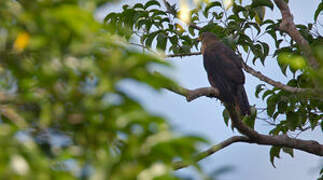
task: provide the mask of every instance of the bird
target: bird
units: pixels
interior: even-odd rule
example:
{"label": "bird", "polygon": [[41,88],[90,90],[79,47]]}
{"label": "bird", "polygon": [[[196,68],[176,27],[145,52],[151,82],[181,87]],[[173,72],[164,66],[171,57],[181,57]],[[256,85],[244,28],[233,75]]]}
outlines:
{"label": "bird", "polygon": [[241,57],[236,54],[233,50],[222,42],[217,37],[214,33],[208,32],[203,32],[198,39],[202,42],[201,50],[203,57],[203,64],[208,76],[208,80],[211,86],[218,89],[220,94],[218,98],[224,103],[228,104],[233,106],[238,113],[243,116],[250,115],[250,107],[247,95],[244,86],[245,81],[245,77],[242,68],[242,61]]}

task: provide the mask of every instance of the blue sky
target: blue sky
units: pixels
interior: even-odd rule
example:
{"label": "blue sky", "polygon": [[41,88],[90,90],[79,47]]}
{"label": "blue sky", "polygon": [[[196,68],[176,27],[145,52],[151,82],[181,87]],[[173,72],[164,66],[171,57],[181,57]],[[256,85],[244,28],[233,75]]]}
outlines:
{"label": "blue sky", "polygon": [[[253,180],[291,179],[296,180],[308,180],[317,178],[319,173],[319,167],[322,163],[323,159],[313,155],[299,151],[295,151],[295,157],[293,158],[281,152],[281,159],[276,159],[275,162],[277,168],[273,168],[269,160],[269,146],[262,146],[251,144],[236,143],[201,161],[203,168],[209,172],[224,165],[231,165],[235,167],[235,171],[231,173],[221,176],[222,180],[244,179]],[[222,116],[223,107],[218,100],[207,98],[200,98],[188,104],[183,97],[165,90],[160,93],[155,92],[147,86],[143,86],[131,81],[123,82],[123,88],[142,103],[149,111],[166,117],[174,127],[175,131],[182,133],[200,135],[209,139],[212,144],[219,142],[238,133],[225,126]],[[202,62],[202,56],[193,56],[190,57],[168,59],[176,67],[171,70],[158,70],[166,73],[184,87],[192,89],[202,87],[209,86]],[[313,14],[319,2],[318,0],[296,1],[294,0],[289,3],[295,22],[305,24],[313,22]],[[264,68],[259,62],[253,67],[275,80],[286,82],[276,63],[276,60],[269,57]],[[246,73],[246,82],[245,86],[249,99],[251,105],[256,104],[257,107],[264,107],[265,104],[254,96],[255,88],[257,84],[262,82]],[[108,5],[100,11],[99,16],[111,11],[120,11],[123,4],[128,3],[132,4],[145,1],[124,0],[117,3]],[[300,135],[299,138],[308,139],[315,139],[323,144],[323,136],[321,130],[317,128],[313,132],[309,131]],[[256,129],[266,134],[270,127],[259,119],[256,123]],[[266,17],[271,18],[281,18],[280,13],[275,6],[275,11],[267,10]],[[177,171],[181,174],[192,174],[192,167]],[[171,4],[177,2],[170,0]],[[247,55],[243,54],[244,58]]]}

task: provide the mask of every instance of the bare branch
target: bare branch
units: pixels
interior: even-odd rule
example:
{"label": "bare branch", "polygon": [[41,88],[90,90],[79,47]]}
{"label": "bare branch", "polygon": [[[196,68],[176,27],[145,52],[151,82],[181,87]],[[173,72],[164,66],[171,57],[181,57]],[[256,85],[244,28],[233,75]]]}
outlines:
{"label": "bare branch", "polygon": [[260,80],[265,82],[273,86],[289,92],[294,93],[307,93],[319,95],[317,91],[313,89],[305,88],[299,88],[286,85],[278,81],[275,81],[264,75],[261,72],[257,71],[246,64],[247,63],[242,62],[243,66],[243,69],[250,74],[256,77]]}
{"label": "bare branch", "polygon": [[[233,126],[238,129],[239,132],[248,137],[257,144],[266,145],[271,145],[292,148],[307,152],[316,155],[323,156],[323,146],[316,141],[308,140],[304,140],[293,138],[291,138],[286,135],[275,135],[277,136],[264,135],[259,133],[253,129],[252,129],[243,123],[239,114],[235,110],[235,108],[231,105],[224,103],[226,108],[229,112],[232,123]],[[186,97],[193,97],[210,96],[209,91],[201,91],[201,87],[200,89],[190,91],[190,90],[180,87],[175,88],[175,90],[171,88],[166,88],[178,94],[182,95]],[[219,94],[216,88],[214,92],[216,96]]]}
{"label": "bare branch", "polygon": [[275,135],[277,136],[264,135],[259,133],[253,129],[252,129],[243,123],[239,117],[239,115],[233,110],[235,109],[226,105],[227,110],[228,109],[232,122],[232,123],[239,131],[241,133],[247,136],[257,144],[266,145],[270,145],[293,148],[313,154],[321,156],[323,156],[323,145],[318,143],[317,141],[309,140],[304,140],[293,138],[291,138],[284,134],[285,135]]}
{"label": "bare branch", "polygon": [[191,52],[193,53],[188,53],[178,54],[174,54],[166,55],[166,57],[183,57],[188,56],[201,55],[201,52]]}
{"label": "bare branch", "polygon": [[[220,150],[225,148],[230,145],[237,142],[247,142],[252,143],[252,142],[248,137],[242,136],[234,136],[218,144],[214,145],[207,150],[197,154],[194,158],[194,162],[197,162],[215,153]],[[191,165],[191,164],[183,162],[184,161],[178,161],[173,164],[173,168],[176,170],[187,167],[187,166]]]}
{"label": "bare branch", "polygon": [[203,29],[195,24],[191,23],[190,24],[189,26],[195,29],[199,30]]}
{"label": "bare branch", "polygon": [[193,100],[203,96],[210,97],[218,97],[219,95],[219,90],[215,88],[211,87],[198,88],[198,89],[191,90],[178,86],[173,86],[171,87],[165,87],[165,89],[169,89],[168,90],[180,95],[184,96],[188,102],[193,101]]}
{"label": "bare branch", "polygon": [[287,32],[291,37],[299,46],[299,48],[303,51],[305,56],[308,58],[308,62],[312,68],[316,69],[320,66],[319,65],[312,52],[311,48],[309,44],[300,33],[296,28],[296,27],[293,21],[293,17],[287,4],[284,0],[274,0],[275,3],[280,10],[282,15],[282,21],[280,25],[280,30]]}
{"label": "bare branch", "polygon": [[[279,88],[288,92],[295,93],[306,93],[313,94],[316,96],[322,96],[323,92],[315,89],[303,88],[299,88],[286,85],[278,81],[275,81],[264,75],[260,72],[247,65],[246,63],[242,62],[243,66],[243,69],[248,73],[256,77],[260,80],[265,82],[275,87]],[[194,52],[192,53],[178,54],[174,54],[168,55],[165,57],[181,57],[188,56],[201,55],[201,52]]]}

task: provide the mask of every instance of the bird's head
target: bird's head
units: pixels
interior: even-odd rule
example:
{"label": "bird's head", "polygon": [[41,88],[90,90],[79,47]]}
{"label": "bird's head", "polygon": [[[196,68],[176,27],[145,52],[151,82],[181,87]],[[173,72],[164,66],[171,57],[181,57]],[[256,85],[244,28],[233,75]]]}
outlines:
{"label": "bird's head", "polygon": [[203,52],[204,48],[207,48],[205,47],[211,44],[219,42],[218,41],[218,39],[214,33],[208,32],[204,32],[199,36],[198,41],[200,41],[202,44],[202,50]]}
{"label": "bird's head", "polygon": [[202,41],[206,39],[211,39],[209,38],[216,39],[217,39],[217,37],[214,33],[210,32],[205,32],[201,33],[198,39]]}

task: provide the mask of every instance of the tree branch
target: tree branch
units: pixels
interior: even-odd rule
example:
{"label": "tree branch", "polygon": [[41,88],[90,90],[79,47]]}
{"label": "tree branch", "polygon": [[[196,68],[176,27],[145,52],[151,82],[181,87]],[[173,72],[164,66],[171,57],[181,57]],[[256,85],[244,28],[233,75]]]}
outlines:
{"label": "tree branch", "polygon": [[207,87],[195,89],[196,90],[191,90],[178,86],[173,86],[169,87],[165,87],[165,89],[169,89],[168,90],[180,95],[184,96],[188,102],[192,101],[198,98],[203,96],[210,97],[218,97],[219,95],[219,90],[215,88],[211,87]]}
{"label": "tree branch", "polygon": [[[252,142],[248,137],[242,136],[234,136],[218,144],[214,145],[207,150],[199,153],[195,156],[193,161],[196,162],[197,162],[215,153],[220,150],[225,148],[230,145],[237,142],[247,142],[252,143]],[[183,168],[187,167],[187,166],[191,165],[190,163],[186,163],[182,161],[178,161],[173,164],[173,169],[177,170]]]}
{"label": "tree branch", "polygon": [[319,64],[315,58],[312,52],[312,50],[309,44],[300,33],[296,28],[296,27],[293,21],[293,17],[287,4],[284,0],[274,0],[275,3],[280,10],[282,15],[282,21],[280,25],[280,30],[287,32],[290,36],[299,46],[299,47],[303,52],[306,57],[307,57],[309,65],[313,68],[316,69],[319,67]]}
{"label": "tree branch", "polygon": [[171,54],[165,56],[167,57],[181,57],[188,56],[201,55],[201,52],[192,52],[192,53],[178,54]]}
{"label": "tree branch", "polygon": [[[279,88],[288,92],[295,93],[306,93],[313,94],[316,96],[322,96],[323,92],[319,90],[306,88],[299,88],[286,85],[278,81],[275,81],[264,75],[261,72],[257,71],[242,61],[243,69],[248,73],[256,77],[260,80],[265,82],[275,87]],[[178,54],[174,54],[168,55],[165,57],[181,57],[188,56],[201,55],[201,52],[194,52],[192,53]]]}
{"label": "tree branch", "polygon": [[[247,63],[242,62],[243,68],[245,71],[252,75],[256,77],[260,80],[265,82],[275,87],[279,88],[288,92],[295,93],[308,93],[318,95],[322,95],[317,93],[319,93],[319,91],[317,90],[306,88],[299,88],[286,85],[278,81],[275,81],[264,75],[261,72],[257,71],[246,64]],[[322,93],[321,91],[320,93]]]}
{"label": "tree branch", "polygon": [[321,156],[323,156],[323,145],[318,143],[317,141],[309,140],[304,140],[293,138],[288,137],[286,134],[282,135],[274,135],[276,136],[264,135],[259,133],[253,129],[252,129],[243,123],[239,117],[239,116],[235,110],[234,112],[234,108],[228,107],[226,104],[226,108],[228,109],[231,119],[233,125],[237,128],[239,132],[245,135],[255,142],[256,144],[265,145],[269,145],[292,148],[307,152],[313,154]]}
{"label": "tree branch", "polygon": [[[304,140],[293,138],[291,138],[286,135],[278,135],[274,136],[266,135],[261,134],[244,124],[241,119],[239,114],[235,110],[235,109],[232,105],[224,104],[229,113],[233,126],[238,129],[238,131],[252,140],[253,143],[264,145],[269,145],[285,147],[293,148],[313,154],[323,156],[323,146],[316,141],[308,140]],[[175,88],[166,88],[169,90],[185,97],[188,99],[191,97],[198,97],[205,96],[210,97],[210,95],[216,95],[214,97],[218,96],[219,94],[218,90],[215,87],[213,91],[214,94],[210,94],[210,91],[205,91],[209,88],[201,88],[194,90],[190,90],[180,87]]]}
{"label": "tree branch", "polygon": [[199,30],[203,29],[195,24],[191,23],[190,24],[189,26],[195,29]]}

